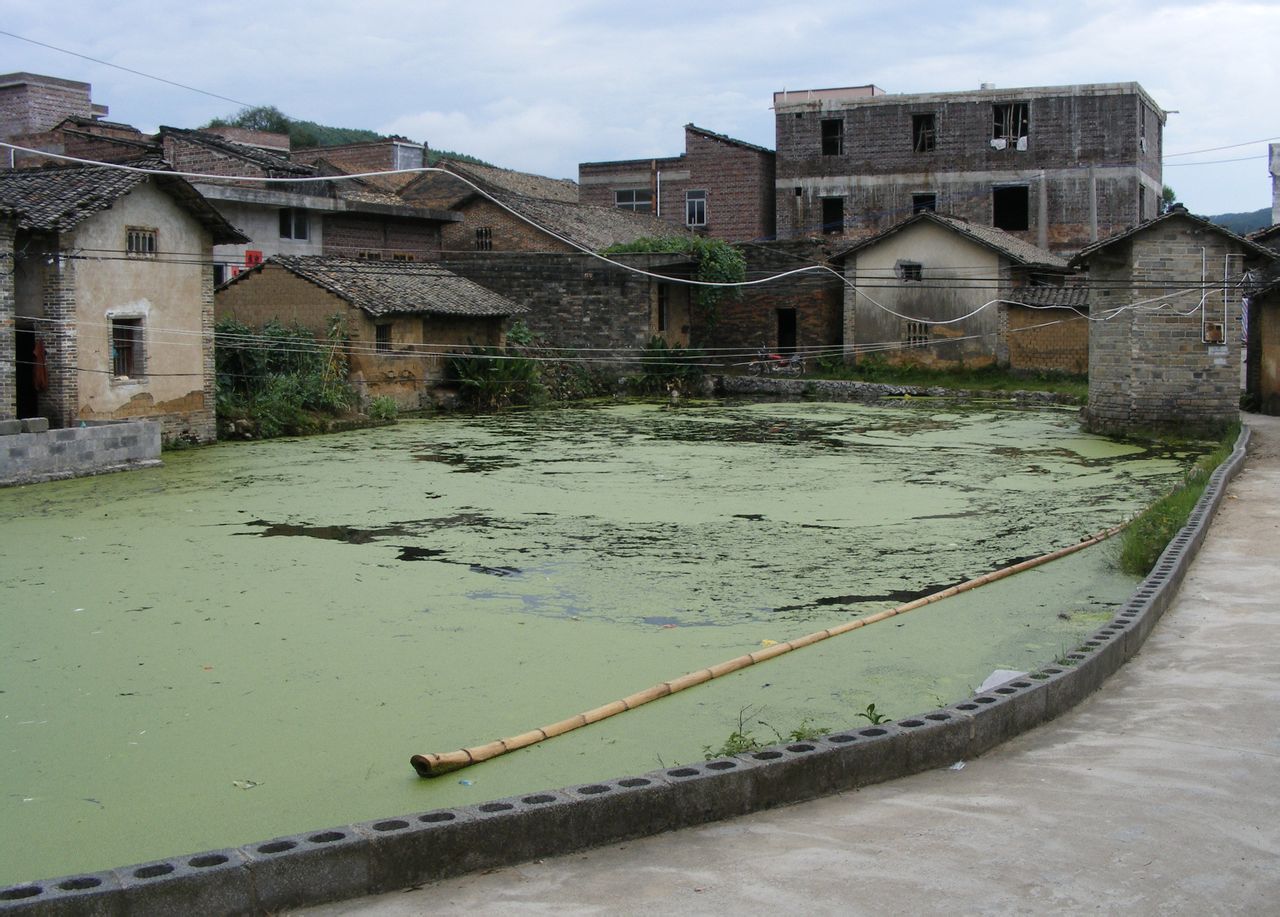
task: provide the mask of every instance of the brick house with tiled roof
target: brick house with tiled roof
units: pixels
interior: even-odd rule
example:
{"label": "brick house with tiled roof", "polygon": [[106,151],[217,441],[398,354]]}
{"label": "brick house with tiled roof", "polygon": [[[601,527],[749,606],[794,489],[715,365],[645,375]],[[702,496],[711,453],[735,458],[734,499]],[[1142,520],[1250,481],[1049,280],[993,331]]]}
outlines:
{"label": "brick house with tiled roof", "polygon": [[[5,401],[0,416],[44,416],[57,428],[89,421],[152,419],[161,421],[163,437],[205,442],[214,439],[213,312],[212,245],[243,242],[246,238],[182,178],[97,167],[73,166],[0,172],[0,208],[14,213],[13,233],[0,252],[12,264],[13,292],[0,324],[14,329],[15,363],[12,380],[4,380]],[[39,350],[43,351],[48,383],[34,377]]]}
{"label": "brick house with tiled roof", "polygon": [[685,125],[685,152],[675,157],[580,163],[578,181],[582,202],[652,214],[673,225],[686,227],[694,231],[733,242],[762,241],[775,237],[774,201],[775,161],[774,151],[689,124]]}
{"label": "brick house with tiled roof", "polygon": [[499,346],[504,343],[507,319],[527,313],[529,309],[433,263],[380,263],[329,256],[276,256],[242,273],[216,291],[217,318],[231,318],[256,328],[274,319],[287,325],[296,322],[322,338],[333,315],[343,316],[349,333],[350,380],[365,398],[391,396],[402,409],[414,410],[430,406],[436,386],[444,381],[448,354],[464,351],[474,345]]}

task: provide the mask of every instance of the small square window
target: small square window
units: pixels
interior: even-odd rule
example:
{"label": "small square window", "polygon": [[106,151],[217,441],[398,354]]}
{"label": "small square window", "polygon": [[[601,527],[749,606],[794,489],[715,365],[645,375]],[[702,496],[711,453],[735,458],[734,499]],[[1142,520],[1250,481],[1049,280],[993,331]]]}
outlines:
{"label": "small square window", "polygon": [[686,224],[691,227],[701,227],[706,226],[707,222],[706,204],[707,200],[707,192],[703,190],[690,190],[685,193],[686,213]]}
{"label": "small square window", "polygon": [[923,212],[936,212],[937,208],[937,193],[912,193],[912,214]]}
{"label": "small square window", "polygon": [[475,230],[475,247],[477,251],[491,251],[493,246],[492,243],[492,231],[491,227],[480,227]]}
{"label": "small square window", "polygon": [[358,260],[375,261],[382,261],[382,254],[380,251],[372,250],[366,250],[355,253]]}
{"label": "small square window", "polygon": [[393,253],[392,258],[394,262],[408,263],[416,261],[416,256],[410,253]]}
{"label": "small square window", "polygon": [[136,257],[155,257],[157,250],[157,229],[130,227],[126,231],[126,251],[128,255]]}
{"label": "small square window", "polygon": [[143,318],[113,318],[110,324],[110,339],[112,374],[117,379],[134,379],[143,377],[145,372]]}
{"label": "small square window", "polygon": [[823,197],[822,202],[822,233],[833,234],[841,233],[844,228],[844,197]]}
{"label": "small square window", "polygon": [[923,348],[928,346],[930,342],[930,326],[924,322],[907,320],[905,324],[903,342],[908,348]]}
{"label": "small square window", "polygon": [[614,193],[616,208],[638,212],[652,212],[653,196],[652,189],[640,189],[617,190]]}
{"label": "small square window", "polygon": [[1001,103],[993,105],[993,147],[1000,149],[1026,149],[1025,139],[1029,137],[1029,105],[1025,102],[1016,102],[1012,103]]}
{"label": "small square window", "polygon": [[392,351],[391,336],[392,326],[389,324],[380,324],[375,326],[375,351],[378,353],[388,353]]}
{"label": "small square window", "polygon": [[279,232],[280,238],[304,241],[309,239],[309,222],[307,210],[295,208],[284,208],[279,211]]}
{"label": "small square window", "polygon": [[922,264],[915,262],[900,261],[897,265],[897,272],[900,279],[905,282],[921,282],[923,279],[922,268]]}
{"label": "small square window", "polygon": [[822,156],[838,156],[843,154],[843,137],[844,123],[843,119],[822,119],[821,123],[821,142]]}
{"label": "small square window", "polygon": [[918,153],[931,152],[936,149],[936,121],[934,113],[912,114],[912,133],[913,151]]}
{"label": "small square window", "polygon": [[1030,205],[1029,190],[1028,186],[994,187],[992,195],[992,226],[1008,231],[1027,231],[1030,225],[1029,215]]}

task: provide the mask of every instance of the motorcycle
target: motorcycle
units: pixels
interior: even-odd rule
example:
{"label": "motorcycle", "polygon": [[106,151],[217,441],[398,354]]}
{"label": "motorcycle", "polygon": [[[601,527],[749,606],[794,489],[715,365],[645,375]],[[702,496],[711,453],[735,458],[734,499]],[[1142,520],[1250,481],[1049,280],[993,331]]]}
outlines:
{"label": "motorcycle", "polygon": [[756,359],[748,363],[747,368],[749,373],[756,375],[768,374],[793,375],[801,375],[805,369],[804,359],[800,354],[794,353],[789,356],[773,353],[762,347],[758,353]]}

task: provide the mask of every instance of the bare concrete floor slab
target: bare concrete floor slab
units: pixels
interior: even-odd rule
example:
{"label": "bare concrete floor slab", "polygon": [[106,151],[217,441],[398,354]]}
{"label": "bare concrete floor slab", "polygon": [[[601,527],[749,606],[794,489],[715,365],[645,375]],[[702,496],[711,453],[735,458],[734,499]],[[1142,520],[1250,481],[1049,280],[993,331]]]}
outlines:
{"label": "bare concrete floor slab", "polygon": [[474,914],[499,912],[574,914],[814,913],[827,914],[1021,914],[1029,912],[1139,914],[1260,914],[1280,911],[1280,490],[1280,419],[1247,415],[1254,432],[1249,462],[1234,483],[1178,597],[1137,657],[1076,710],[956,770],[944,770],[744,818],[397,893],[310,909],[312,915]]}

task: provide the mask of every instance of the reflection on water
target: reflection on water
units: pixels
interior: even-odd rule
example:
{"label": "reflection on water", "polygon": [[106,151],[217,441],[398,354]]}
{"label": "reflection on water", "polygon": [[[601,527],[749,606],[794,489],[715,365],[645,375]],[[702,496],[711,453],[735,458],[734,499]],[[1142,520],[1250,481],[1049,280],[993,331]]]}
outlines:
{"label": "reflection on water", "polygon": [[0,491],[5,573],[0,585],[0,744],[7,792],[0,802],[0,884],[111,866],[392,814],[471,802],[694,760],[734,729],[738,711],[751,704],[785,731],[806,717],[841,728],[870,702],[898,717],[965,694],[995,668],[1026,668],[1070,648],[1132,585],[1112,567],[1107,546],[726,678],[474,770],[469,783],[417,780],[406,762],[412,752],[442,751],[526,730],[747,651],[882,609],[1112,526],[1169,485],[1194,456],[1119,444],[1079,434],[1073,412],[806,404],[683,407],[625,405],[419,422],[312,439],[232,444],[166,455],[164,468]]}

